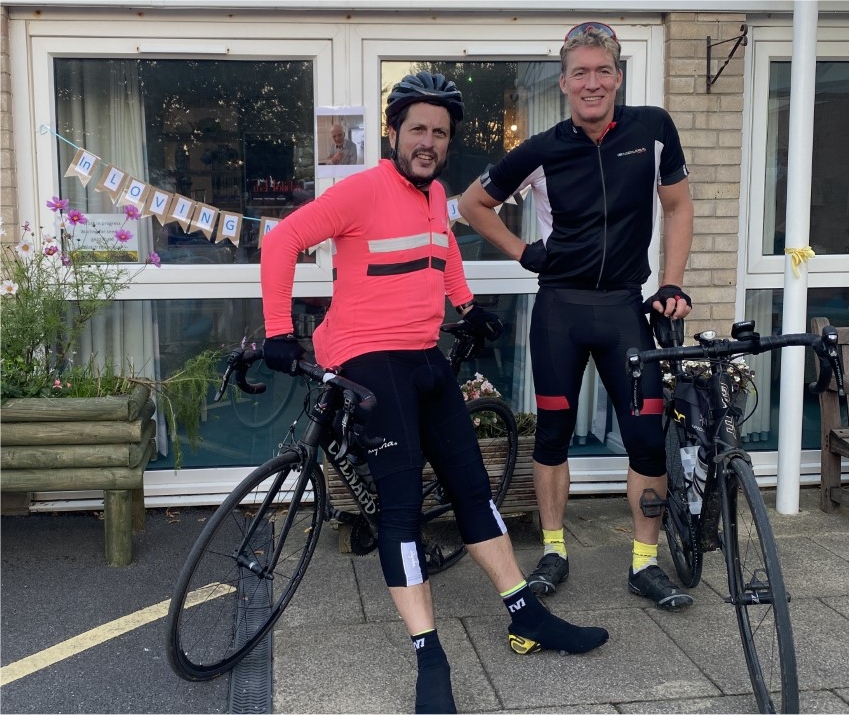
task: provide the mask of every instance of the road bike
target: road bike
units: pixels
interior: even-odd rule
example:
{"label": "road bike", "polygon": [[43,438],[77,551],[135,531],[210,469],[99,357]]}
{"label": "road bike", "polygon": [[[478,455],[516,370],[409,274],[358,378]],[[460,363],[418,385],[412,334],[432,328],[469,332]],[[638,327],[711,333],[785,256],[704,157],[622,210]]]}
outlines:
{"label": "road bike", "polygon": [[[324,522],[334,519],[351,526],[351,550],[362,555],[377,547],[379,503],[364,452],[383,443],[379,437],[367,437],[366,424],[376,401],[373,393],[334,371],[303,360],[298,362],[298,372],[313,386],[310,405],[305,404],[308,422],[299,440],[280,449],[277,455],[252,471],[226,498],[207,522],[191,550],[175,584],[166,624],[168,659],[175,673],[188,680],[209,680],[233,668],[261,642],[289,604],[310,563]],[[493,499],[499,507],[509,486],[518,450],[517,428],[511,408],[503,400],[486,397],[467,402],[470,418],[485,432],[478,441],[493,488]],[[424,462],[422,528],[428,572],[434,575],[456,563],[466,551],[456,526],[451,505],[429,465]],[[241,349],[231,352],[216,401],[224,395],[231,379],[248,394],[260,393],[265,385],[247,381],[247,370],[262,357],[262,351]],[[467,324],[462,322],[442,327],[455,338],[448,356],[456,375],[462,361],[473,358],[483,343],[467,333]],[[358,512],[340,511],[330,501],[320,463],[320,450],[341,479]]]}
{"label": "road bike", "polygon": [[823,392],[835,373],[838,385],[842,385],[842,370],[837,349],[837,331],[827,325],[821,335],[806,333],[760,337],[752,320],[732,325],[731,340],[718,338],[713,330],[694,335],[697,345],[683,347],[683,321],[652,316],[658,343],[666,347],[643,351],[631,347],[627,355],[627,368],[632,380],[631,408],[637,416],[644,405],[640,381],[644,364],[667,361],[675,382],[664,408],[667,451],[668,490],[665,500],[649,489],[640,502],[647,516],[661,516],[677,574],[685,587],[694,588],[701,579],[704,553],[720,549],[725,559],[729,593],[724,600],[734,607],[749,676],[760,712],[798,712],[799,702],[795,651],[788,604],[790,597],[785,586],[774,536],[748,453],[741,446],[740,426],[744,420],[746,386],[734,383],[741,375],[734,357],[758,354],[788,346],[811,347],[821,363],[818,381],[809,385],[811,392]]}

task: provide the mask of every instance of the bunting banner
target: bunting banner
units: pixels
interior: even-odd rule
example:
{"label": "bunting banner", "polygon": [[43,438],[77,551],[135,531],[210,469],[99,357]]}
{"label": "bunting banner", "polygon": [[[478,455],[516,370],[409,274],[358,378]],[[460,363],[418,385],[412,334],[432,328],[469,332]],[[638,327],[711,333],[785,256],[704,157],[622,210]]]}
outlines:
{"label": "bunting banner", "polygon": [[168,222],[175,221],[183,228],[184,232],[189,232],[189,228],[194,211],[197,202],[181,195],[177,194],[171,205],[167,216]]}
{"label": "bunting banner", "polygon": [[218,226],[218,231],[215,244],[228,239],[237,247],[239,246],[242,223],[243,218],[241,214],[229,212],[221,211]]}
{"label": "bunting banner", "polygon": [[168,217],[170,210],[175,198],[174,194],[153,188],[148,193],[146,200],[141,209],[141,216],[155,216],[161,225],[168,223]]}
{"label": "bunting banner", "polygon": [[279,218],[260,216],[260,229],[258,246],[261,250],[262,238],[282,220]]}
{"label": "bunting banner", "polygon": [[100,182],[95,186],[95,190],[99,192],[104,192],[108,194],[115,205],[125,185],[130,177],[127,173],[113,165],[108,165],[101,178]]}
{"label": "bunting banner", "polygon": [[147,183],[129,176],[125,183],[124,188],[117,202],[118,206],[128,205],[132,205],[141,210],[152,187]]}
{"label": "bunting banner", "polygon": [[79,148],[73,160],[64,175],[66,177],[77,176],[84,188],[92,178],[96,167],[100,161],[99,157],[81,148]]}
{"label": "bunting banner", "polygon": [[213,231],[219,214],[219,210],[209,205],[201,203],[197,203],[191,218],[190,225],[196,229],[198,229],[205,235],[208,240],[211,240]]}

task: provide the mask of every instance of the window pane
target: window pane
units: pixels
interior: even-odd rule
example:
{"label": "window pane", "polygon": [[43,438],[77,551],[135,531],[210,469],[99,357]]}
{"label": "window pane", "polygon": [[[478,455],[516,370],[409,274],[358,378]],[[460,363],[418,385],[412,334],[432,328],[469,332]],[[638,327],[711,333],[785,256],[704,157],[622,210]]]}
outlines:
{"label": "window pane", "polygon": [[[525,139],[550,127],[569,116],[568,105],[559,87],[560,60],[536,61],[537,62],[507,61],[461,62],[385,61],[381,63],[381,106],[385,107],[387,97],[393,85],[405,75],[425,71],[440,73],[454,81],[463,94],[465,118],[451,144],[448,165],[440,178],[449,197],[461,193],[484,171]],[[516,203],[505,203],[499,213],[508,228],[530,243],[540,237],[530,193],[526,200],[516,196]],[[468,225],[458,222],[452,225],[465,260],[507,260],[507,256],[480,238]],[[382,155],[387,157],[389,148],[384,125]],[[625,81],[617,95],[617,103],[624,103]]]}
{"label": "window pane", "polygon": [[[810,245],[818,255],[849,254],[849,175],[845,170],[849,157],[849,144],[845,141],[847,113],[849,109],[849,62],[819,61],[816,66],[816,78],[813,143],[811,201]],[[768,118],[763,255],[783,255],[785,244],[785,227],[788,188],[794,187],[787,174],[788,146],[789,142],[790,62],[770,62],[769,114]]]}
{"label": "window pane", "polygon": [[[58,133],[101,158],[102,165],[86,188],[75,178],[62,178],[62,193],[74,207],[93,214],[118,213],[107,195],[94,189],[108,163],[157,188],[245,216],[239,241],[209,239],[202,231],[184,230],[178,222],[161,225],[154,217],[139,222],[140,252],[157,251],[163,263],[258,263],[257,242],[260,216],[283,217],[314,196],[313,64],[308,61],[114,60],[100,59],[59,59],[55,60]],[[72,161],[77,149],[59,141],[60,175]]]}
{"label": "window pane", "polygon": [[[777,450],[778,434],[779,392],[781,361],[781,351],[771,351],[758,356],[745,356],[745,360],[755,370],[755,382],[758,392],[757,407],[754,399],[750,396],[747,412],[754,410],[742,429],[747,448],[751,450]],[[783,290],[779,289],[747,290],[746,297],[746,320],[755,320],[757,331],[763,335],[782,334]],[[827,317],[834,326],[849,326],[849,287],[809,289],[807,301],[806,330],[810,330],[810,320],[814,317]],[[800,381],[799,389],[803,391],[803,424],[802,449],[820,449],[819,397],[805,389]],[[815,356],[811,350],[806,349],[804,385],[815,380]]]}

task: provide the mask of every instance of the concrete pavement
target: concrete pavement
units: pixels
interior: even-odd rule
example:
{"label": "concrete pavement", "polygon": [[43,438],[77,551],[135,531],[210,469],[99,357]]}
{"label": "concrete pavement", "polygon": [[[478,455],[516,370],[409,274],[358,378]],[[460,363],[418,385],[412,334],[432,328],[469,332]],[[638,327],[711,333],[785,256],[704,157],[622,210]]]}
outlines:
{"label": "concrete pavement", "polygon": [[[509,620],[501,600],[469,556],[432,581],[439,634],[450,660],[456,701],[460,712],[660,713],[696,712],[723,713],[757,712],[745,667],[733,608],[720,600],[728,589],[721,554],[706,554],[703,582],[691,591],[697,602],[685,612],[665,613],[627,591],[626,576],[630,562],[631,522],[625,497],[572,498],[566,520],[571,570],[569,581],[545,602],[554,613],[578,624],[606,626],[611,641],[593,653],[566,657],[548,651],[523,657],[510,652],[505,634]],[[361,557],[339,553],[336,532],[325,525],[321,542],[302,585],[274,632],[274,713],[411,713],[416,672],[414,651],[383,584],[376,553]],[[799,514],[785,517],[774,512],[775,490],[764,491],[789,591],[803,712],[849,713],[849,514],[824,514],[817,508],[818,490],[804,489]],[[509,519],[508,524],[521,567],[529,573],[541,553],[531,522]],[[659,559],[670,575],[674,573],[663,536]]]}

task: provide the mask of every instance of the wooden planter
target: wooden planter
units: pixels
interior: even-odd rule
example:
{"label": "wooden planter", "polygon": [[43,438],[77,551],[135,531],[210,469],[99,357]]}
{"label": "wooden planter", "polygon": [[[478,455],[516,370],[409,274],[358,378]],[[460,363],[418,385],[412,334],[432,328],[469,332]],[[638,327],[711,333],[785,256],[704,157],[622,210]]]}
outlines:
{"label": "wooden planter", "polygon": [[154,405],[148,388],[139,385],[130,395],[95,398],[27,398],[10,400],[0,408],[0,467],[2,471],[0,490],[12,492],[52,491],[102,489],[104,493],[105,549],[107,563],[118,567],[132,562],[132,532],[144,529],[143,475],[147,464],[155,453]]}

